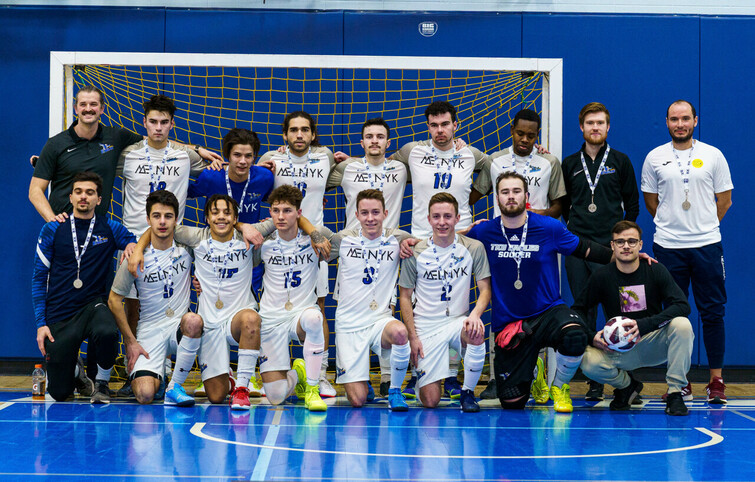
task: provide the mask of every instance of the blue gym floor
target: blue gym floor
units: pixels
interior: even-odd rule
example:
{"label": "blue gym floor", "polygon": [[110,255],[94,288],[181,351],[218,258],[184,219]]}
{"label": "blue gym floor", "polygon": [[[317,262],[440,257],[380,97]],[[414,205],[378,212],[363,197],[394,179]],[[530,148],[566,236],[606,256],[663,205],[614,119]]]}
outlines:
{"label": "blue gym floor", "polygon": [[4,392],[0,394],[0,480],[191,480],[356,481],[378,480],[405,481],[483,481],[588,480],[657,481],[701,480],[730,481],[755,480],[755,400],[731,400],[727,407],[711,406],[700,400],[688,404],[692,411],[688,417],[667,417],[660,399],[652,399],[626,413],[609,412],[606,401],[597,404],[576,400],[573,414],[557,414],[549,406],[504,412],[488,400],[479,414],[462,414],[455,402],[446,402],[442,408],[431,410],[412,407],[407,413],[390,413],[381,399],[361,409],[351,409],[343,398],[331,399],[326,414],[309,413],[300,403],[271,408],[265,401],[248,412],[231,412],[228,407],[200,404],[192,408],[165,407],[158,403],[146,406],[116,401],[109,405],[92,406],[85,400],[64,403],[32,402],[27,393]]}

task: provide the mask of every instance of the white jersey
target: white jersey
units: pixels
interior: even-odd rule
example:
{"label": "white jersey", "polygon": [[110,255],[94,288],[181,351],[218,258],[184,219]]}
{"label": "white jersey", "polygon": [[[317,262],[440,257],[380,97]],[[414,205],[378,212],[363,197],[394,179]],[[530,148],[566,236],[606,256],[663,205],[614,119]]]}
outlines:
{"label": "white jersey", "polygon": [[[128,272],[128,263],[122,263],[118,269],[111,290],[122,296],[127,296],[135,284],[140,302],[139,322],[136,335],[140,340],[156,330],[159,331],[168,324],[180,319],[189,309],[192,254],[187,248],[174,242],[171,248],[164,250],[154,250],[151,245],[144,251],[144,270],[136,279]],[[167,315],[168,310],[172,311],[172,316]]]}
{"label": "white jersey", "polygon": [[433,233],[427,219],[429,199],[438,192],[448,192],[455,197],[459,205],[460,220],[457,225],[458,229],[463,229],[471,225],[472,217],[469,201],[472,185],[473,172],[483,167],[486,156],[476,148],[468,146],[458,151],[452,149],[444,152],[434,148],[430,140],[406,144],[394,155],[395,159],[408,164],[413,188],[412,226],[411,231],[413,236],[427,238]]}
{"label": "white jersey", "polygon": [[430,240],[423,240],[414,247],[413,256],[404,260],[400,276],[399,287],[413,289],[417,302],[414,308],[414,320],[417,331],[426,333],[437,327],[440,320],[447,320],[462,316],[467,316],[470,310],[470,291],[473,271],[477,279],[490,278],[490,271],[485,249],[481,242],[456,234],[455,243],[444,248],[433,245]]}
{"label": "white jersey", "polygon": [[[492,153],[475,181],[474,188],[480,193],[489,193],[495,190],[495,182],[500,173],[513,171],[522,175],[526,178],[528,185],[530,208],[541,210],[549,209],[552,201],[567,195],[560,162],[556,157],[549,154],[539,154],[533,150],[531,160],[529,156],[520,157],[514,153],[511,147]],[[494,200],[494,217],[500,216],[500,210],[497,200]]]}
{"label": "white jersey", "polygon": [[[693,148],[682,151],[676,151],[676,157],[671,142],[657,147],[648,154],[643,164],[641,186],[643,192],[658,194],[659,203],[654,220],[656,227],[654,241],[664,248],[678,249],[700,247],[721,241],[715,194],[733,189],[730,171],[726,160],[721,151],[714,147],[699,141],[695,141]],[[679,161],[685,173],[689,162],[689,191],[687,200],[690,204],[690,210],[685,210],[681,207],[685,200],[683,176],[679,166]]]}
{"label": "white jersey", "polygon": [[385,204],[388,214],[383,224],[387,228],[398,228],[400,220],[401,210],[407,178],[406,166],[400,161],[388,159],[380,165],[373,166],[363,158],[350,158],[338,164],[333,172],[333,183],[342,187],[347,201],[345,229],[359,229],[359,222],[356,217],[356,201],[358,193],[367,189],[376,189],[383,192]]}
{"label": "white jersey", "polygon": [[[232,241],[222,242],[212,239],[210,228],[200,228],[177,226],[175,233],[176,240],[193,248],[195,257],[195,273],[202,287],[202,292],[198,298],[198,314],[203,318],[205,329],[213,329],[232,319],[235,314],[244,309],[256,309],[256,303],[251,288],[253,265],[253,257],[251,249],[247,250],[244,241],[236,231]],[[269,232],[273,223],[269,221],[252,225],[262,233]],[[218,300],[223,307],[218,308]]]}
{"label": "white jersey", "polygon": [[275,163],[275,179],[274,188],[287,184],[299,188],[303,195],[303,199],[301,207],[303,215],[314,225],[323,225],[323,201],[326,188],[334,186],[329,178],[335,165],[333,154],[326,146],[310,147],[308,154],[302,157],[296,157],[287,150],[284,154],[276,151],[271,151],[262,156],[261,161],[272,159]]}
{"label": "white jersey", "polygon": [[[297,238],[287,241],[279,238],[277,231],[267,236],[261,248],[254,253],[256,266],[261,261],[266,266],[263,278],[263,292],[260,302],[260,314],[264,323],[284,322],[292,311],[300,311],[306,307],[316,306],[317,300],[315,289],[317,283],[319,266],[320,262],[311,245],[311,238],[299,230]],[[286,310],[285,306],[287,301],[292,302],[292,310]]]}
{"label": "white jersey", "polygon": [[190,176],[196,176],[207,166],[196,153],[185,146],[177,147],[170,141],[164,149],[157,150],[149,146],[146,140],[127,147],[122,151],[119,163],[122,167],[124,199],[122,217],[124,226],[138,237],[147,230],[146,198],[153,191],[163,189],[170,191],[175,195],[179,203],[177,223],[181,223],[184,213]]}
{"label": "white jersey", "polygon": [[[345,288],[337,306],[335,328],[336,332],[352,332],[370,327],[376,320],[391,316],[391,302],[395,289],[400,261],[400,243],[411,235],[407,232],[396,229],[384,229],[381,237],[371,240],[360,235],[360,229],[341,231],[329,237],[331,242],[331,260],[339,258],[337,281],[338,285]],[[374,311],[369,306],[375,300],[377,307]]]}

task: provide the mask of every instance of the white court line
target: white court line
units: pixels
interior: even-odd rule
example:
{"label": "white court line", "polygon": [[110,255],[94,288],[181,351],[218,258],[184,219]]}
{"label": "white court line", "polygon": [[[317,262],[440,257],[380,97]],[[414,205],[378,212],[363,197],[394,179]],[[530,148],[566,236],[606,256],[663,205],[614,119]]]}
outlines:
{"label": "white court line", "polygon": [[[434,458],[442,457],[452,459],[558,459],[610,457],[657,454],[678,452],[698,449],[716,445],[725,440],[722,436],[702,427],[693,428],[711,437],[709,441],[692,446],[646,451],[618,453],[596,454],[561,455],[450,455],[444,454],[440,455],[434,454],[388,454],[356,452],[308,449],[289,447],[277,447],[222,439],[205,434],[202,431],[206,424],[201,422],[196,424],[191,428],[190,433],[200,438],[216,442],[251,447],[297,452],[303,452],[323,454],[382,457],[407,458]],[[657,430],[653,428],[647,430]]]}
{"label": "white court line", "polygon": [[0,410],[2,410],[14,404],[14,402],[5,402],[1,404],[0,405]]}
{"label": "white court line", "polygon": [[729,410],[729,412],[733,413],[747,419],[751,421],[755,421],[755,418],[744,414],[740,412],[737,410]]}
{"label": "white court line", "polygon": [[250,480],[265,480],[271,457],[277,441],[277,437],[280,429],[280,425],[279,425],[283,412],[282,410],[276,411],[263,444],[266,447],[261,450],[254,467]]}

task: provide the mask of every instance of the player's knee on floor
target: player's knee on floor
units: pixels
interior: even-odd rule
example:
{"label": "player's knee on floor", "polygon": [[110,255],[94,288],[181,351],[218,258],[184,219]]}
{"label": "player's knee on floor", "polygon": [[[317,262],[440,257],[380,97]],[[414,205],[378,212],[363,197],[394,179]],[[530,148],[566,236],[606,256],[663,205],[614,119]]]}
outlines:
{"label": "player's knee on floor", "polygon": [[265,394],[268,401],[271,405],[278,405],[284,401],[287,397],[289,389],[287,380],[283,379],[264,383]]}
{"label": "player's knee on floor", "polygon": [[567,326],[561,329],[560,338],[556,350],[560,353],[567,356],[579,356],[583,355],[588,343],[588,336],[584,327],[576,324]]}
{"label": "player's knee on floor", "polygon": [[64,401],[73,396],[74,388],[73,383],[71,383],[70,386],[56,386],[50,383],[47,390],[51,397],[56,401],[60,402]]}
{"label": "player's knee on floor", "polygon": [[141,404],[149,404],[153,401],[156,390],[155,384],[158,380],[157,374],[146,370],[141,370],[136,372],[135,372],[131,378],[132,389],[137,402]]}
{"label": "player's knee on floor", "polygon": [[307,334],[307,338],[313,343],[324,343],[323,327],[322,326],[324,317],[320,311],[313,309],[307,309],[300,315],[300,325],[303,331]]}
{"label": "player's knee on floor", "polygon": [[529,387],[530,383],[527,382],[516,385],[508,385],[504,384],[498,386],[498,395],[502,408],[507,409],[523,409],[526,405],[529,398]]}

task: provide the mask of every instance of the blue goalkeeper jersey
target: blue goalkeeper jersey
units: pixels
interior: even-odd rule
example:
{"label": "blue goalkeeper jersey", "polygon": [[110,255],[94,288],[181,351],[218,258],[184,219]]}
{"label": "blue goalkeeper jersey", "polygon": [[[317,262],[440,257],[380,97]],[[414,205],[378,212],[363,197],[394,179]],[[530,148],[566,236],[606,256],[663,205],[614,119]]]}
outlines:
{"label": "blue goalkeeper jersey", "polygon": [[[246,182],[239,183],[229,180],[233,198],[240,204],[239,221],[244,223],[251,224],[259,222],[260,218],[261,201],[267,198],[268,194],[272,191],[275,179],[274,175],[269,169],[259,166],[252,166],[249,175],[249,182],[243,201],[241,198]],[[188,198],[209,197],[214,194],[227,194],[227,187],[225,181],[226,170],[214,171],[206,168],[196,180],[189,185]]]}
{"label": "blue goalkeeper jersey", "polygon": [[482,242],[486,250],[492,275],[492,308],[491,327],[494,332],[500,331],[507,323],[537,316],[550,308],[564,303],[560,296],[559,283],[559,266],[557,254],[571,255],[579,244],[579,238],[567,230],[563,224],[553,218],[529,212],[526,242],[521,248],[524,253],[520,268],[521,290],[514,287],[517,277],[517,266],[514,255],[520,247],[524,228],[506,229],[507,241],[503,234],[500,216],[473,227],[467,236]]}
{"label": "blue goalkeeper jersey", "polygon": [[79,278],[82,282],[82,288],[76,289],[73,284],[76,279],[77,268],[70,223],[74,221],[80,253],[86,239],[90,221],[71,217],[61,224],[55,221],[45,224],[40,233],[36,249],[32,286],[32,294],[37,328],[68,320],[88,303],[100,297],[107,298],[107,287],[108,271],[113,269],[112,258],[117,249],[123,249],[130,243],[136,243],[136,238],[122,224],[108,219],[103,216],[97,216],[90,241],[81,259],[81,266]]}

